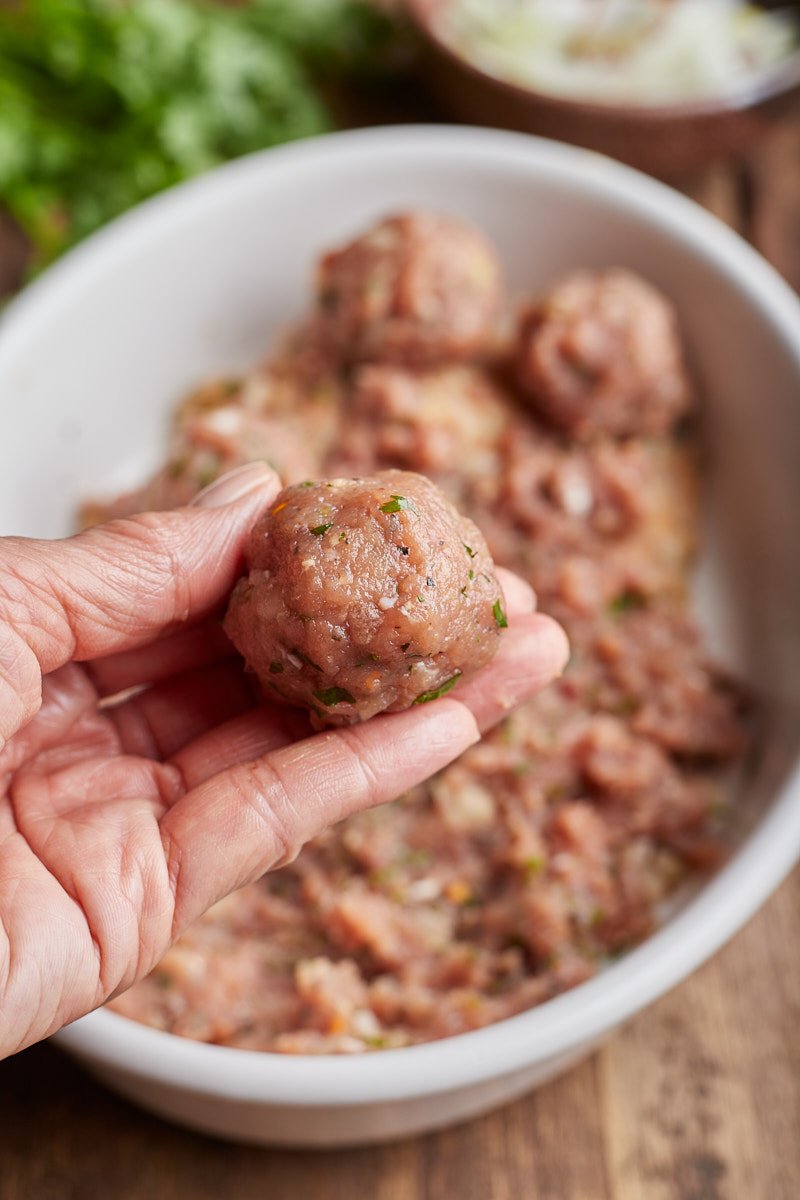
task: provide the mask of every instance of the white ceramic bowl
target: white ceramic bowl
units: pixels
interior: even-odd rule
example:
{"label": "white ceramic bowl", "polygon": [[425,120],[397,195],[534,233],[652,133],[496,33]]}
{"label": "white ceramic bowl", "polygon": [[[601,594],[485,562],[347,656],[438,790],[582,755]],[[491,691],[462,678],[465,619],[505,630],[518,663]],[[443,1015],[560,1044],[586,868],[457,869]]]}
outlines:
{"label": "white ceramic bowl", "polygon": [[68,531],[73,503],[84,493],[138,472],[158,453],[165,415],[182,390],[209,372],[251,362],[261,356],[273,332],[299,313],[307,301],[310,264],[318,251],[388,211],[418,204],[460,213],[484,227],[500,247],[513,287],[535,289],[569,267],[623,264],[642,272],[676,299],[704,391],[714,462],[709,544],[699,589],[709,631],[724,652],[735,657],[766,700],[764,728],[742,798],[738,853],[712,881],[682,897],[660,931],[597,978],[536,1009],[483,1030],[424,1046],[342,1058],[285,1057],[203,1045],[157,1032],[101,1010],[59,1034],[59,1042],[109,1085],[150,1109],[190,1126],[237,1139],[299,1145],[340,1145],[392,1138],[459,1121],[517,1096],[564,1069],[702,962],[742,925],[788,871],[800,850],[800,781],[796,766],[800,728],[800,563],[795,529],[800,506],[800,310],[792,293],[741,240],[688,201],[645,178],[592,154],[512,134],[464,129],[394,128],[332,136],[245,159],[143,206],[71,254],[12,305],[0,332],[0,384],[6,433],[0,445],[0,531],[51,536]]}

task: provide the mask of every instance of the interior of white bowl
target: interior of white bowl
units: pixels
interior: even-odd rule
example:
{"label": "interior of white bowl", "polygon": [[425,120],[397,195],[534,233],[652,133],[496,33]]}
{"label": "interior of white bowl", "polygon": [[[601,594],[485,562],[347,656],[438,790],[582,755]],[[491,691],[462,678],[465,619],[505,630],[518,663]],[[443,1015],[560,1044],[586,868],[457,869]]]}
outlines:
{"label": "interior of white bowl", "polygon": [[203,1046],[138,1027],[111,1013],[96,1013],[65,1032],[65,1043],[98,1060],[115,1061],[163,1080],[185,1077],[214,1094],[248,1094],[293,1102],[335,1103],[468,1084],[598,1036],[683,977],[737,929],[789,869],[800,848],[800,798],[794,773],[800,738],[800,566],[794,530],[800,506],[800,309],[790,289],[739,239],[693,205],[659,185],[595,155],[517,135],[489,131],[410,128],[343,134],[245,159],[139,208],[72,254],[11,306],[0,328],[0,385],[6,431],[0,443],[0,532],[46,537],[68,533],[80,498],[135,481],[159,456],[167,413],[184,390],[206,375],[254,362],[308,301],[311,265],[318,252],[388,212],[419,205],[464,215],[482,227],[498,245],[514,292],[535,291],[570,267],[618,264],[639,271],[674,298],[705,399],[710,465],[708,549],[699,572],[698,598],[712,644],[742,670],[762,699],[764,718],[742,795],[739,852],[698,894],[687,893],[662,930],[599,977],[540,1008],[491,1028],[439,1043],[345,1060],[288,1058]]}

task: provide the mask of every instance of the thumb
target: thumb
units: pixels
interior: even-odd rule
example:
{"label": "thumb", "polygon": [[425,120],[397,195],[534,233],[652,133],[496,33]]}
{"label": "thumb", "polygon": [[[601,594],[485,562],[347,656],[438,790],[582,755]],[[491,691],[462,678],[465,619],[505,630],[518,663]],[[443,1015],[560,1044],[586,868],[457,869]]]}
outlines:
{"label": "thumb", "polygon": [[0,538],[0,738],[7,738],[39,709],[42,676],[73,660],[82,661],[146,644],[176,624],[200,618],[220,605],[236,580],[246,539],[258,513],[271,502],[281,485],[275,473],[263,463],[253,463],[229,473],[197,496],[190,507],[113,521],[64,540],[50,541],[19,538]]}

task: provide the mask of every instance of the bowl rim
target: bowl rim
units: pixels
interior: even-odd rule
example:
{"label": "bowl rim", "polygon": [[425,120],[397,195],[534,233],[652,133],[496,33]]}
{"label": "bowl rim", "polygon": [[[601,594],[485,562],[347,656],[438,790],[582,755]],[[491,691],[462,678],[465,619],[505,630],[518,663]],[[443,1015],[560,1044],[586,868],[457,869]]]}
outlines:
{"label": "bowl rim", "polygon": [[648,105],[577,97],[526,86],[487,70],[458,50],[439,30],[434,12],[435,5],[442,5],[442,0],[405,0],[405,8],[415,28],[441,55],[473,78],[493,87],[518,102],[531,102],[561,114],[601,120],[610,123],[627,123],[644,129],[664,122],[730,116],[743,113],[762,104],[788,95],[800,86],[800,47],[752,80],[730,91],[696,99]]}
{"label": "bowl rim", "polygon": [[[56,1035],[57,1043],[101,1071],[118,1072],[186,1091],[254,1103],[318,1108],[363,1105],[443,1094],[513,1073],[596,1041],[686,977],[736,932],[786,876],[800,854],[800,764],[790,774],[758,825],[728,862],[677,915],[626,956],[589,981],[533,1009],[478,1030],[421,1045],[354,1056],[291,1056],[203,1044],[147,1027],[108,1011],[92,1012]],[[111,276],[197,212],[224,211],[231,193],[246,193],[253,183],[261,187],[329,169],[342,172],[370,155],[374,160],[406,158],[411,169],[424,169],[426,163],[486,173],[498,168],[527,180],[543,176],[631,212],[702,259],[741,294],[779,338],[800,379],[800,301],[775,271],[739,236],[693,202],[652,179],[593,152],[518,133],[466,127],[410,125],[336,133],[247,156],[145,202],[76,248],[10,304],[0,324],[0,377],[24,356],[63,308],[80,302],[81,293]]]}

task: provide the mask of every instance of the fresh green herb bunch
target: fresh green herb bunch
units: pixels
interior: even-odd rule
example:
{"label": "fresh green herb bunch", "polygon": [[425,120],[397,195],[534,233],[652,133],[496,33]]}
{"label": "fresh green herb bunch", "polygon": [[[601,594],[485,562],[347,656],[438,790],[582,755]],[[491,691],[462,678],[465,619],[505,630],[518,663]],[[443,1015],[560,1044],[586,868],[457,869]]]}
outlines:
{"label": "fresh green herb bunch", "polygon": [[220,162],[261,148],[326,130],[332,122],[317,83],[367,66],[388,40],[388,22],[363,0],[254,0],[234,6],[203,0],[13,0],[0,6],[0,202],[22,228],[34,247],[34,267],[41,267],[71,245],[140,200]]}

